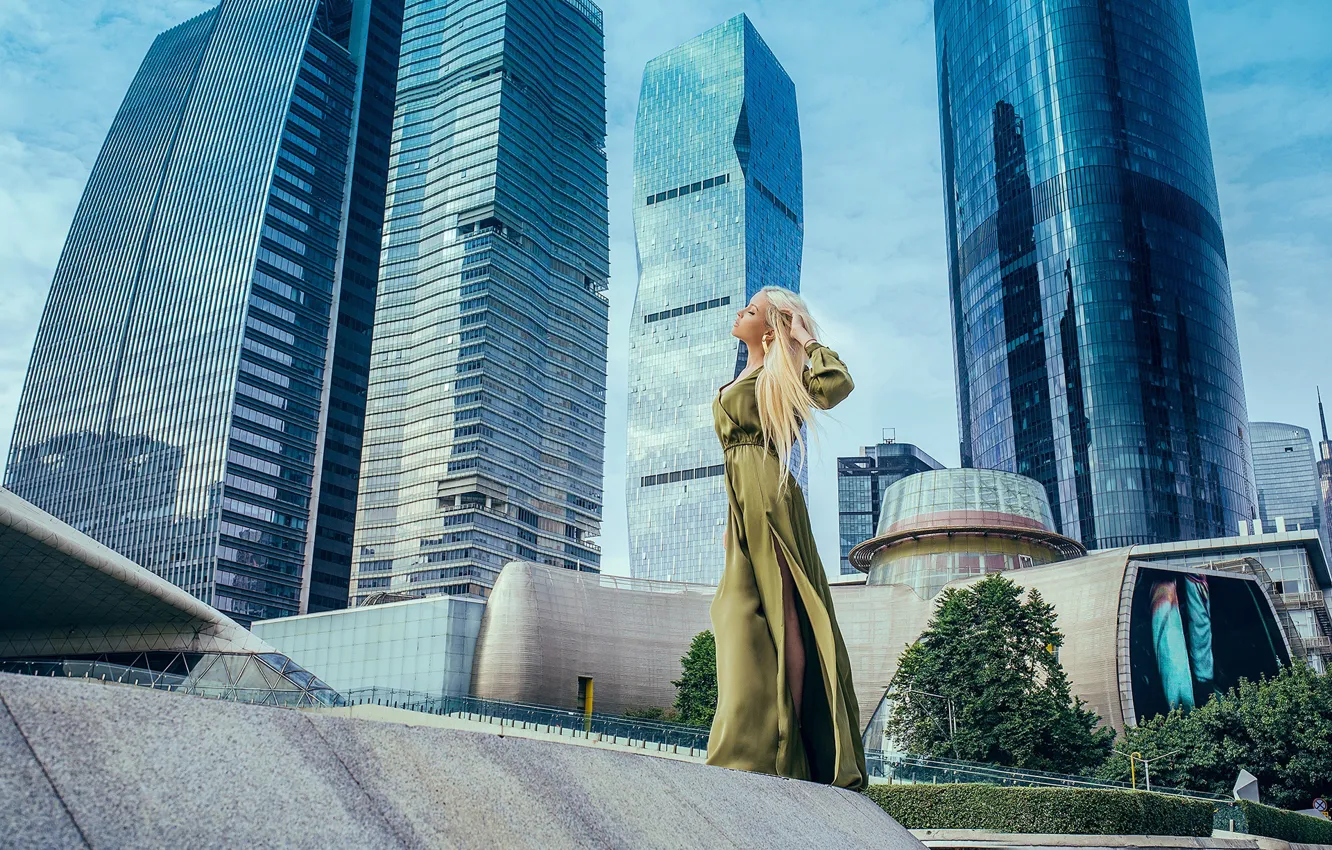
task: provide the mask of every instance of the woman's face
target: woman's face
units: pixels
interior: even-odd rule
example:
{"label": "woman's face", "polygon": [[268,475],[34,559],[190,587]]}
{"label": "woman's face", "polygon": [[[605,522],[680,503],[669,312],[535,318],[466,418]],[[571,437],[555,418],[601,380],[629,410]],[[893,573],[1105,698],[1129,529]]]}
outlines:
{"label": "woman's face", "polygon": [[765,318],[768,305],[768,299],[766,293],[760,292],[755,294],[748,304],[737,312],[737,317],[732,329],[732,335],[740,339],[752,348],[757,347],[761,348],[761,341],[764,334],[768,329]]}

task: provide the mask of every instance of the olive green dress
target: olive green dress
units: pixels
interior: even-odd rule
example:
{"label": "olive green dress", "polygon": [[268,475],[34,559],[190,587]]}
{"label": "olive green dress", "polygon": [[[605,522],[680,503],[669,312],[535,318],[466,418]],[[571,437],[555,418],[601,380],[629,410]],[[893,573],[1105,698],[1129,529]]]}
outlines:
{"label": "olive green dress", "polygon": [[[713,402],[714,425],[724,451],[726,488],[729,505],[726,565],[710,610],[717,650],[718,704],[709,739],[707,764],[804,779],[860,790],[868,783],[856,700],[847,652],[835,618],[829,588],[817,551],[801,489],[788,472],[787,489],[778,497],[779,463],[775,450],[765,445],[755,397],[755,382],[760,369],[719,391]],[[807,658],[801,723],[797,723],[792,696],[786,682],[782,580],[776,552],[780,546],[793,577]],[[835,352],[812,340],[805,349],[812,362],[802,376],[817,406],[827,410],[841,401],[854,389],[851,377]]]}

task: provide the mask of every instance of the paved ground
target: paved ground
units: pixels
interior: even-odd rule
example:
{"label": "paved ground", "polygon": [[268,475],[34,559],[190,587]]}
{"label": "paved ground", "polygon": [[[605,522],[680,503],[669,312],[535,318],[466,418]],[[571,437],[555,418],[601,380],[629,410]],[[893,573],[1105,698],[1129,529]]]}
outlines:
{"label": "paved ground", "polygon": [[862,795],[817,785],[598,748],[441,728],[415,727],[221,702],[128,687],[0,674],[0,847],[342,847],[661,848],[870,847],[913,850],[921,844]]}

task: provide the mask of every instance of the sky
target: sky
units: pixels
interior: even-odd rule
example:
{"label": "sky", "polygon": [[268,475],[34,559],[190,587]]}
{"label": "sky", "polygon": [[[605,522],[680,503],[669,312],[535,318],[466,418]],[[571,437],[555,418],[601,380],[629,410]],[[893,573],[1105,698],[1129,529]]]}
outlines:
{"label": "sky", "polygon": [[[624,491],[628,328],[636,283],[631,205],[633,125],[642,70],[649,59],[741,12],[747,13],[796,84],[804,161],[805,242],[801,293],[856,380],[856,392],[823,420],[806,499],[825,568],[837,571],[836,460],[890,435],[919,446],[949,467],[958,465],[958,432],[948,300],[932,0],[767,0],[676,0],[667,4],[605,0],[611,241],[610,326],[602,571],[625,574],[628,549]],[[1250,417],[1318,428],[1314,386],[1327,380],[1329,311],[1332,307],[1332,4],[1325,0],[1193,0],[1191,7],[1220,198]],[[155,34],[215,4],[196,0],[0,0],[0,457],[7,456],[21,386],[50,281],[83,186],[125,91]]]}

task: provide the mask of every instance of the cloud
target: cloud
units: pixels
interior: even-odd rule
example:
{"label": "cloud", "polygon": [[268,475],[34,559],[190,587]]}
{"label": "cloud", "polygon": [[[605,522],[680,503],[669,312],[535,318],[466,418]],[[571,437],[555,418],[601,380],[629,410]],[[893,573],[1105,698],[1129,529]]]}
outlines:
{"label": "cloud", "polygon": [[0,311],[0,458],[7,458],[20,392],[40,316],[60,252],[86,179],[120,101],[156,33],[208,8],[212,3],[178,0],[152,2],[8,1],[0,5],[0,266],[4,275],[5,310]]}
{"label": "cloud", "polygon": [[[774,0],[743,5],[704,0],[662,4],[605,0],[612,258],[611,309],[603,550],[606,572],[627,571],[627,534],[624,500],[627,329],[636,283],[631,211],[633,123],[643,66],[649,59],[744,10],[797,84],[803,142],[806,234],[802,290],[857,380],[857,391],[826,420],[821,452],[812,465],[808,500],[824,566],[837,570],[836,456],[856,454],[888,428],[951,466],[958,461],[951,336],[949,323],[931,0],[801,2]],[[1324,0],[1192,0],[1192,11],[1212,140],[1252,417],[1315,425],[1311,387],[1326,373],[1328,358],[1320,343],[1329,311],[1328,269],[1332,267],[1332,85],[1326,42],[1332,27],[1332,5]],[[0,5],[0,265],[5,271],[6,310],[0,315],[0,449],[7,449],[24,370],[47,288],[79,194],[117,106],[154,35],[213,5],[195,0],[84,2],[80,0],[10,0]]]}

